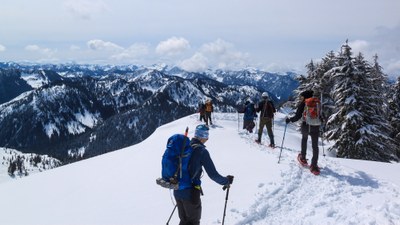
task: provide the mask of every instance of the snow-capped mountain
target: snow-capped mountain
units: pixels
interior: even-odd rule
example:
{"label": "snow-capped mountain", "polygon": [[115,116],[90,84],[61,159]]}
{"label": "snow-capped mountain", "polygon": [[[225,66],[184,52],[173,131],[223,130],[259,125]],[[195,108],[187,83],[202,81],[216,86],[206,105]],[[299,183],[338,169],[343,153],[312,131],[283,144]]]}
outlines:
{"label": "snow-capped mountain", "polygon": [[[273,83],[266,81],[267,73],[248,72],[242,71],[225,73],[221,71],[201,73],[190,73],[174,68],[163,66],[148,67],[130,66],[60,65],[37,65],[23,66],[16,64],[3,64],[0,69],[2,81],[0,85],[13,85],[14,92],[9,91],[8,98],[0,102],[0,146],[16,149],[23,152],[32,152],[40,154],[46,154],[66,162],[98,155],[137,143],[145,139],[159,126],[197,111],[198,103],[203,102],[207,99],[212,99],[215,111],[233,112],[246,98],[250,97],[256,102],[264,90],[270,92],[273,99],[277,99],[275,94],[271,92]],[[285,93],[290,93],[295,88],[291,85],[296,83],[292,76],[270,75],[281,90],[286,89]],[[285,80],[292,80],[290,86]]]}

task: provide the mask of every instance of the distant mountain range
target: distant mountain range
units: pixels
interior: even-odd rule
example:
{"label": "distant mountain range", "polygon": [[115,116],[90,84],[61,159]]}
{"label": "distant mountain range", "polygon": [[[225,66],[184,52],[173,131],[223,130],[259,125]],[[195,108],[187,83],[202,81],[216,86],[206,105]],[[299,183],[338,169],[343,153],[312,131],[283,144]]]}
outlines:
{"label": "distant mountain range", "polygon": [[216,111],[233,112],[248,96],[254,101],[258,101],[263,91],[268,91],[277,105],[287,100],[298,84],[293,73],[277,74],[251,69],[245,69],[238,71],[208,71],[201,73],[186,72],[176,67],[158,66],[151,67],[137,66],[109,66],[68,64],[64,65],[22,65],[14,63],[0,63],[0,134],[0,146],[16,149],[20,151],[47,155],[60,159],[64,163],[98,155],[138,143],[146,138],[159,126],[197,111],[198,102],[212,99]]}

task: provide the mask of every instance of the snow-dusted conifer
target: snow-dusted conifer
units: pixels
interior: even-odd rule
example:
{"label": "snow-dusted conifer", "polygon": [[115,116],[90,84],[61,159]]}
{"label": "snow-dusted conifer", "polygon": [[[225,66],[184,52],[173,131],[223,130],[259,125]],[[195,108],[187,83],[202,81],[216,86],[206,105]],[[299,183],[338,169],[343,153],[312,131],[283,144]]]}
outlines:
{"label": "snow-dusted conifer", "polygon": [[[398,77],[396,82],[390,90],[388,97],[389,101],[389,120],[392,127],[392,131],[391,136],[395,141],[395,142],[400,144],[400,77]],[[400,157],[400,145],[398,144],[396,148],[397,156]]]}
{"label": "snow-dusted conifer", "polygon": [[332,70],[328,73],[331,77],[334,84],[333,91],[331,94],[335,102],[336,112],[330,116],[329,121],[327,122],[329,130],[327,134],[328,138],[336,140],[336,144],[331,147],[337,152],[338,157],[358,159],[362,159],[382,161],[389,161],[398,159],[394,153],[394,148],[393,141],[388,135],[389,128],[388,124],[383,115],[383,105],[382,98],[378,90],[371,80],[371,67],[360,53],[356,58],[352,58],[351,48],[346,41],[338,58],[339,67]]}

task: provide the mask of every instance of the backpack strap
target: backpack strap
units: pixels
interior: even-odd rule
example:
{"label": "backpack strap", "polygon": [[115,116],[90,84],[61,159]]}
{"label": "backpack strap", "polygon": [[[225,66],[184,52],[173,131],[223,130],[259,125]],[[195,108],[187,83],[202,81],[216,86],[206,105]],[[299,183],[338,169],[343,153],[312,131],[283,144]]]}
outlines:
{"label": "backpack strap", "polygon": [[188,126],[185,131],[183,143],[181,148],[181,152],[179,156],[179,164],[177,170],[174,175],[173,178],[174,180],[178,181],[178,172],[181,178],[182,176],[182,159],[183,157],[186,144],[187,137],[188,133],[188,128],[189,130]]}

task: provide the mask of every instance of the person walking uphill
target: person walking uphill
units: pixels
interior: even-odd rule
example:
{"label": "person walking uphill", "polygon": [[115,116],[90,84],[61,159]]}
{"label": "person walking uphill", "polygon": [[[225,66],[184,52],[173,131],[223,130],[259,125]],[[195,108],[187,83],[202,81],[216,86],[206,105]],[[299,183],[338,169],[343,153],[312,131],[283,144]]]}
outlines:
{"label": "person walking uphill", "polygon": [[243,129],[245,129],[250,133],[252,133],[255,126],[254,119],[257,117],[256,110],[254,103],[250,100],[246,100],[244,108],[240,110],[237,111],[240,113],[244,113],[243,120]]}
{"label": "person walking uphill", "polygon": [[270,140],[270,144],[269,146],[273,148],[275,147],[274,136],[272,128],[274,116],[274,114],[276,110],[273,103],[269,98],[269,96],[267,92],[263,92],[265,93],[262,93],[262,100],[258,103],[257,112],[261,112],[260,114],[260,118],[258,134],[258,139],[255,141],[260,144],[264,126],[267,128],[267,132]]}
{"label": "person walking uphill", "polygon": [[213,111],[213,106],[211,100],[212,99],[207,99],[205,103],[205,113],[206,125],[210,124],[208,123],[209,121],[211,126],[213,123],[212,124],[211,114]]}
{"label": "person walking uphill", "polygon": [[206,108],[204,103],[200,101],[198,105],[198,111],[200,115],[199,119],[200,121],[200,122],[204,120],[205,123],[206,121],[205,112],[205,108]]}
{"label": "person walking uphill", "polygon": [[210,178],[217,183],[221,185],[228,186],[233,183],[233,176],[229,175],[225,177],[220,175],[217,171],[208,151],[204,143],[208,140],[209,134],[209,128],[204,124],[196,126],[195,134],[190,143],[193,149],[193,152],[189,162],[189,172],[192,177],[192,186],[193,187],[181,190],[174,190],[174,195],[178,209],[180,221],[179,225],[199,225],[200,223],[202,207],[200,196],[202,194],[201,183],[201,176],[204,168]]}
{"label": "person walking uphill", "polygon": [[311,108],[308,103],[313,100],[320,101],[316,98],[313,98],[313,91],[309,90],[300,93],[300,99],[301,103],[297,106],[296,114],[290,118],[286,118],[286,123],[295,122],[302,118],[301,131],[302,135],[301,146],[301,153],[299,153],[298,158],[299,162],[306,167],[308,164],[306,159],[307,147],[307,143],[308,135],[310,135],[312,144],[313,154],[310,167],[311,172],[316,175],[320,174],[320,170],[318,166],[318,162],[319,150],[318,146],[319,130],[322,119],[321,119],[318,106],[315,110],[316,114],[315,119],[308,119],[310,114]]}

